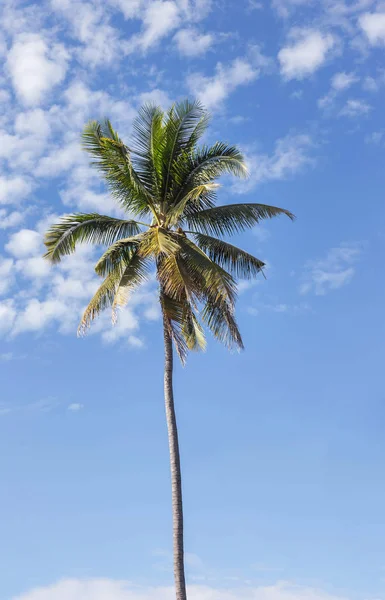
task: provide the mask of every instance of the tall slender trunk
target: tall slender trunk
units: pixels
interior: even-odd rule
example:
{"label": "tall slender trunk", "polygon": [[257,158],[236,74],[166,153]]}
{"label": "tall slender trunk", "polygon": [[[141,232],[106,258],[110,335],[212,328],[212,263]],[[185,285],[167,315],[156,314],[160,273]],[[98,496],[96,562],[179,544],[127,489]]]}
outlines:
{"label": "tall slender trunk", "polygon": [[173,534],[174,572],[176,595],[176,600],[187,600],[184,567],[183,513],[182,498],[181,472],[179,446],[173,392],[173,350],[172,341],[165,317],[164,318],[165,369],[164,376],[164,393],[169,445],[171,474],[172,494]]}

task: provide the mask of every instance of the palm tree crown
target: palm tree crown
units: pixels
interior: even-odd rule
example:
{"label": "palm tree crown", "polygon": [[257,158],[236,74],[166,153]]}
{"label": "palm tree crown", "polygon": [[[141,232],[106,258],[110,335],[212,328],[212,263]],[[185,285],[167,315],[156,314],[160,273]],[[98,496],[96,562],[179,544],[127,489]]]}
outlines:
{"label": "palm tree crown", "polygon": [[129,296],[149,275],[154,263],[160,290],[160,300],[165,324],[183,362],[189,350],[203,349],[206,345],[203,324],[211,330],[215,337],[229,347],[243,348],[243,343],[234,315],[236,292],[236,277],[251,278],[256,276],[265,265],[262,261],[223,240],[224,236],[240,232],[255,225],[263,219],[283,214],[294,218],[288,210],[261,204],[236,204],[216,206],[217,180],[223,173],[245,178],[247,172],[243,156],[237,148],[221,142],[208,146],[197,146],[208,125],[208,114],[198,102],[185,101],[171,107],[166,114],[157,106],[145,105],[134,122],[131,144],[126,146],[108,120],[102,123],[92,121],[85,127],[82,137],[84,149],[95,159],[93,163],[103,176],[113,197],[128,214],[125,220],[97,214],[72,214],[63,218],[47,232],[45,242],[47,249],[46,258],[55,263],[74,251],[78,243],[88,242],[108,247],[95,266],[96,273],[104,279],[84,313],[79,328],[83,333],[101,310],[111,306],[115,316],[116,308],[126,304]]}

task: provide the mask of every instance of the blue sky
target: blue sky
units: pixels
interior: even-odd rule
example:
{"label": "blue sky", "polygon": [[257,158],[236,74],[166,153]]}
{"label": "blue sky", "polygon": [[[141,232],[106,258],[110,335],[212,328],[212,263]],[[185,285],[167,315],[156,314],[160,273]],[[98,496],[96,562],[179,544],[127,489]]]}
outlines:
{"label": "blue sky", "polygon": [[52,221],[71,210],[119,214],[79,147],[79,135],[86,120],[108,115],[125,140],[140,104],[151,100],[165,107],[178,98],[198,97],[214,114],[207,141],[222,139],[242,146],[251,174],[246,183],[225,179],[220,195],[221,202],[263,202],[288,208],[298,216],[295,224],[286,219],[269,222],[235,240],[267,262],[266,280],[240,284],[238,315],[246,347],[244,354],[230,354],[211,341],[206,355],[192,355],[185,370],[177,366],[175,383],[184,475],[187,564],[191,600],[377,600],[385,598],[385,457],[383,263],[385,241],[384,188],[385,3],[372,0],[49,0],[37,2],[3,0],[0,9],[0,239],[0,367],[2,387],[0,414],[1,600],[170,600],[172,596],[169,469],[162,391],[162,338],[154,281],[140,290],[112,329],[109,313],[100,318],[85,339],[76,339],[77,320],[97,284],[93,271],[95,250],[85,247],[54,269],[42,260],[42,233]]}

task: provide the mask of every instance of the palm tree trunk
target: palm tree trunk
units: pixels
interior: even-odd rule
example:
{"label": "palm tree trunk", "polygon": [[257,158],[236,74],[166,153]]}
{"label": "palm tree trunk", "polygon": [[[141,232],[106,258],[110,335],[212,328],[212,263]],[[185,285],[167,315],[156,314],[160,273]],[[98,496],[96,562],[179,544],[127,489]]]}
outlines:
{"label": "palm tree trunk", "polygon": [[165,316],[163,320],[164,327],[165,361],[164,384],[165,405],[168,433],[171,473],[172,495],[173,531],[174,573],[176,593],[176,600],[187,600],[184,567],[183,513],[182,498],[181,472],[178,435],[173,394],[173,350],[172,341]]}

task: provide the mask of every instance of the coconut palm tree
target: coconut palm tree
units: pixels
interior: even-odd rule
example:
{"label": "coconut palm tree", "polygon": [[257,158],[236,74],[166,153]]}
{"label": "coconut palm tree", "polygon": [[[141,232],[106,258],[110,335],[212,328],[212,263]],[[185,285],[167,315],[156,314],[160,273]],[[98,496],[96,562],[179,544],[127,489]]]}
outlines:
{"label": "coconut palm tree", "polygon": [[114,320],[118,308],[126,304],[130,295],[155,269],[159,288],[159,298],[162,315],[165,353],[164,389],[170,455],[172,490],[174,569],[177,600],[186,600],[184,560],[182,493],[180,458],[173,392],[173,346],[184,364],[189,350],[204,350],[205,344],[204,325],[229,348],[244,348],[234,314],[236,295],[236,278],[253,278],[262,271],[265,263],[221,238],[254,226],[264,219],[284,214],[293,219],[290,211],[261,204],[230,204],[216,207],[217,180],[223,173],[245,178],[247,172],[243,156],[237,148],[222,142],[198,147],[198,141],[206,130],[209,119],[208,114],[198,102],[185,101],[175,105],[166,113],[156,106],[146,105],[140,111],[133,125],[133,135],[129,146],[125,145],[108,120],[102,123],[92,121],[86,125],[82,137],[84,149],[93,157],[95,166],[101,173],[112,196],[127,215],[125,219],[96,214],[74,214],[64,217],[46,232],[46,258],[55,263],[74,251],[78,243],[89,243],[108,247],[95,265],[95,272],[104,279],[85,311],[80,323],[79,332],[84,333],[94,318],[105,308],[111,307]]}

